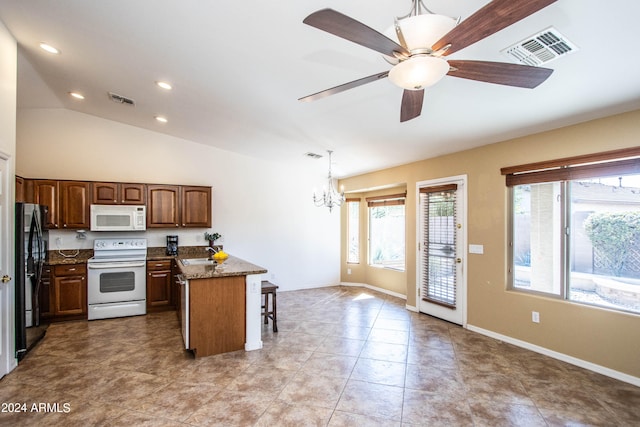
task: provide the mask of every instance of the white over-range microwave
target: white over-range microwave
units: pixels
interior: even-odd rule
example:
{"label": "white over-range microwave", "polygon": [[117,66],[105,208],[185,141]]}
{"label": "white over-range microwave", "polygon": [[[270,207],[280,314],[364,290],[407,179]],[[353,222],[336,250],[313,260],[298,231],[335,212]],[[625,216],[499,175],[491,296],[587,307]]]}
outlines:
{"label": "white over-range microwave", "polygon": [[91,231],[135,231],[146,230],[146,207],[143,205],[91,205],[90,208]]}

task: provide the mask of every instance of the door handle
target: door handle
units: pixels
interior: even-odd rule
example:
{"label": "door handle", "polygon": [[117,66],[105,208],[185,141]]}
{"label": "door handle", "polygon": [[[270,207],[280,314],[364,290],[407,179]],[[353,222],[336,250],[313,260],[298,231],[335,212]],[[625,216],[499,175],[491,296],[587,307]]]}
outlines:
{"label": "door handle", "polygon": [[6,283],[10,281],[11,279],[11,277],[7,275],[4,275],[1,279],[2,283]]}

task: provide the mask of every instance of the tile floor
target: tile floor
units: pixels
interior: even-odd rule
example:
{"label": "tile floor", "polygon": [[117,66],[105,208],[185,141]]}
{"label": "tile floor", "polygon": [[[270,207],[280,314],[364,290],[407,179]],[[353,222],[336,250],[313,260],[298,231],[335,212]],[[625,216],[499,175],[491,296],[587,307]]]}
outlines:
{"label": "tile floor", "polygon": [[[361,288],[335,287],[278,293],[279,333],[274,334],[269,326],[263,329],[264,350],[241,352],[196,359],[181,349],[182,341],[175,311],[137,317],[52,325],[43,341],[28,355],[18,368],[0,381],[0,403],[27,403],[27,413],[0,413],[0,425],[98,426],[368,426],[530,426],[567,425],[640,426],[640,388],[602,376],[471,332],[442,321],[404,310],[404,301]],[[49,411],[31,412],[32,404],[49,403]]]}

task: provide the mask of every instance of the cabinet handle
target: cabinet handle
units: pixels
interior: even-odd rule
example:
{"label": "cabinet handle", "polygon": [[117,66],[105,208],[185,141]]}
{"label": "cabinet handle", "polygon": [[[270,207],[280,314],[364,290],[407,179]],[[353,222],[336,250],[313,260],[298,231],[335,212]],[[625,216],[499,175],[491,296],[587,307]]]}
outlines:
{"label": "cabinet handle", "polygon": [[67,226],[67,224],[63,224],[63,227],[66,228]]}
{"label": "cabinet handle", "polygon": [[175,224],[177,228],[178,226],[179,228],[179,224]]}
{"label": "cabinet handle", "polygon": [[76,271],[76,268],[69,268],[68,271]]}

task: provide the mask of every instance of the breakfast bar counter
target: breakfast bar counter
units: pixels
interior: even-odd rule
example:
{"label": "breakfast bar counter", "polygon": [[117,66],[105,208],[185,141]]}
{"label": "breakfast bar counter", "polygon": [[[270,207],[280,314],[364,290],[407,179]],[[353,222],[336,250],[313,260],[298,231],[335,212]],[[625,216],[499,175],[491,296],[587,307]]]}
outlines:
{"label": "breakfast bar counter", "polygon": [[239,276],[243,276],[255,274],[262,274],[268,272],[264,268],[251,263],[239,258],[229,255],[226,261],[220,266],[215,263],[215,261],[204,258],[196,258],[196,262],[189,262],[192,258],[188,258],[178,257],[178,264],[185,279],[200,279]]}
{"label": "breakfast bar counter", "polygon": [[177,264],[181,271],[179,316],[182,323],[182,332],[186,349],[192,350],[196,357],[205,356],[240,350],[254,350],[262,348],[261,331],[261,275],[267,272],[266,269],[230,255],[222,265],[217,265],[206,258],[188,258],[178,257]]}

